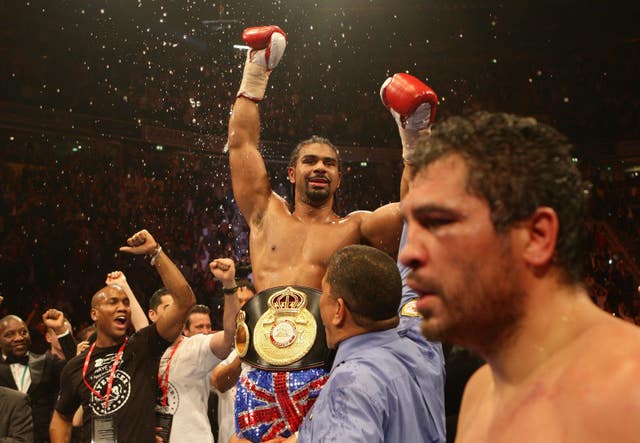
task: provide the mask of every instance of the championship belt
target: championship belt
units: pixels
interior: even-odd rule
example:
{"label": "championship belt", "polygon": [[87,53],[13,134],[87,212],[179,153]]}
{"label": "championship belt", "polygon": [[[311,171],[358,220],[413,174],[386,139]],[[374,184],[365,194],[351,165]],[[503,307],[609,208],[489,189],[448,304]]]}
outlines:
{"label": "championship belt", "polygon": [[315,289],[297,286],[279,286],[262,291],[249,300],[238,313],[236,320],[235,347],[241,359],[254,367],[269,371],[290,371],[323,366],[327,349],[325,333],[320,314],[319,303],[321,292]]}

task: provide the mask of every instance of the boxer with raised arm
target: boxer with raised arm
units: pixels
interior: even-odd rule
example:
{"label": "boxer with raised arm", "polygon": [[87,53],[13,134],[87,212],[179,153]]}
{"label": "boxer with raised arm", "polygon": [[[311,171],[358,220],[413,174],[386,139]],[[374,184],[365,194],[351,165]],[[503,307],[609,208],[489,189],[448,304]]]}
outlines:
{"label": "boxer with raised arm", "polygon": [[[322,367],[326,345],[318,311],[319,289],[331,254],[345,246],[360,243],[370,245],[396,257],[402,225],[398,203],[388,204],[374,211],[356,211],[342,218],[333,211],[334,196],[341,180],[339,152],[329,140],[315,136],[298,144],[291,154],[287,177],[295,189],[293,210],[283,198],[272,191],[264,160],[258,150],[260,126],[258,104],[264,97],[269,74],[279,63],[286,45],[286,34],[277,25],[245,29],[243,39],[252,48],[248,53],[241,84],[229,123],[228,147],[232,182],[235,199],[250,228],[250,252],[255,285],[258,293],[241,311],[247,317],[239,319],[236,346],[244,361],[254,368],[240,377],[237,402],[237,425],[240,435],[253,441],[288,435],[296,430],[306,412],[310,409],[325,378]],[[416,133],[427,128],[434,119],[437,97],[433,90],[414,77],[398,74],[384,82],[381,92],[383,102],[397,118],[403,142],[403,155],[407,155]],[[258,391],[280,403],[287,402],[287,408],[273,408],[268,401],[255,400]],[[295,386],[308,391],[302,400],[289,401],[298,395]],[[287,383],[287,395],[275,391],[276,387]],[[303,314],[308,310],[317,319],[315,323]],[[292,374],[286,381],[278,381],[281,374]],[[260,408],[261,414],[249,413]],[[268,418],[260,422],[257,415]],[[283,409],[290,413],[280,414]]]}

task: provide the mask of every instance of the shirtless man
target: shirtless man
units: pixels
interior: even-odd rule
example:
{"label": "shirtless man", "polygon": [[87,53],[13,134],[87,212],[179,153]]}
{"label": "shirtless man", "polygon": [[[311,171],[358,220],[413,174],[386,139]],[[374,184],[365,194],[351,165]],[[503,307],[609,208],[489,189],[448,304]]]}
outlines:
{"label": "shirtless man", "polygon": [[408,237],[399,259],[412,269],[407,281],[420,295],[416,307],[423,316],[422,330],[427,338],[461,344],[480,354],[489,363],[478,370],[466,386],[459,417],[457,442],[635,442],[640,434],[640,387],[640,330],[600,310],[592,303],[583,282],[585,199],[584,185],[570,154],[570,146],[557,131],[532,119],[503,114],[478,113],[468,118],[453,118],[439,124],[429,139],[424,139],[412,159],[418,172],[403,203],[403,213],[408,222]]}
{"label": "shirtless man", "polygon": [[[306,293],[310,303],[319,298],[319,290],[330,256],[336,251],[348,245],[362,243],[374,246],[395,257],[402,227],[398,203],[388,204],[372,212],[358,210],[342,218],[333,211],[334,196],[341,179],[338,151],[328,139],[316,137],[303,141],[293,150],[288,169],[288,178],[295,188],[293,213],[285,200],[272,191],[264,161],[258,149],[260,128],[258,103],[263,99],[270,71],[277,65],[284,52],[286,37],[283,31],[275,26],[248,28],[243,34],[244,41],[253,48],[248,55],[242,81],[229,123],[229,156],[233,190],[238,205],[250,228],[250,248],[255,287],[259,293],[244,309],[260,301],[262,292],[281,286],[291,286]],[[427,128],[435,116],[436,95],[430,88],[411,76],[398,74],[383,84],[381,94],[384,102],[397,118],[403,141],[403,155],[408,153],[408,139],[420,130]],[[295,431],[304,414],[313,405],[311,400],[297,410],[301,413],[288,419],[281,436]],[[278,436],[273,425],[270,435],[261,432],[243,436],[255,440]],[[322,374],[316,373],[300,382],[311,386]],[[243,403],[249,409],[255,409],[257,404],[245,398]],[[259,423],[247,422],[246,428],[256,429]],[[247,378],[242,376],[239,389],[247,385]],[[321,329],[316,337],[325,338]]]}

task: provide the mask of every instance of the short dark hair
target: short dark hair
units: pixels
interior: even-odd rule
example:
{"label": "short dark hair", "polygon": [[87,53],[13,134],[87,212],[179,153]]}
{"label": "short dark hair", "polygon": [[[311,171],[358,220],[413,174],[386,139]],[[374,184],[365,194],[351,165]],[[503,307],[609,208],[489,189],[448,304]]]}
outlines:
{"label": "short dark hair", "polygon": [[166,287],[161,287],[153,293],[149,300],[149,309],[150,309],[156,312],[158,307],[162,302],[161,298],[165,295],[171,295]]}
{"label": "short dark hair", "polygon": [[417,171],[446,156],[458,154],[464,159],[468,168],[467,191],[487,201],[491,212],[492,223],[497,232],[504,232],[516,223],[530,217],[537,208],[544,206],[552,208],[558,215],[560,227],[553,261],[563,270],[569,283],[577,283],[583,279],[586,244],[584,228],[588,190],[587,183],[583,181],[571,155],[572,147],[564,136],[552,127],[538,122],[533,118],[501,113],[478,112],[466,117],[452,117],[435,125],[430,137],[423,137],[409,161]]}
{"label": "short dark hair", "polygon": [[236,286],[240,287],[245,287],[252,291],[255,295],[256,291],[255,287],[253,284],[248,278],[241,278],[236,280]]}
{"label": "short dark hair", "polygon": [[292,151],[290,156],[289,167],[294,167],[296,166],[300,151],[303,147],[312,144],[323,144],[329,146],[336,154],[337,159],[339,168],[340,164],[340,156],[338,148],[328,139],[317,135],[313,135],[307,139],[300,142]]}
{"label": "short dark hair", "polygon": [[364,327],[374,322],[398,318],[398,309],[402,294],[402,282],[396,262],[387,254],[373,247],[362,245],[350,245],[334,253],[329,262],[326,277],[326,281],[330,284],[332,295],[343,299],[357,324]]}
{"label": "short dark hair", "polygon": [[209,315],[210,317],[211,312],[210,308],[208,306],[201,304],[196,304],[190,309],[186,318],[185,324],[185,328],[189,330],[190,324],[190,318],[191,314],[197,313]]}

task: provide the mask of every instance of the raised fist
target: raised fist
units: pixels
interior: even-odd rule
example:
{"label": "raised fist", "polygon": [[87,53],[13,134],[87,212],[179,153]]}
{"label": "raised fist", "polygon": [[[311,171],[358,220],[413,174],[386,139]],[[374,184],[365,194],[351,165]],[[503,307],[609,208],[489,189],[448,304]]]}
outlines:
{"label": "raised fist", "polygon": [[212,260],[209,265],[210,270],[215,278],[219,279],[223,284],[223,286],[229,288],[235,286],[235,264],[233,260],[228,258],[220,258]]}
{"label": "raised fist", "polygon": [[120,251],[138,255],[146,254],[147,255],[152,255],[158,246],[158,244],[153,237],[147,230],[143,229],[127,239],[127,245],[119,248]]}
{"label": "raised fist", "polygon": [[277,26],[265,26],[253,27],[245,29],[242,35],[243,41],[251,48],[248,52],[240,88],[237,94],[238,97],[244,97],[256,102],[261,101],[264,97],[270,71],[276,67],[280,61],[284,53],[286,46],[286,35],[282,29]]}
{"label": "raised fist", "polygon": [[408,154],[413,151],[415,140],[421,131],[427,131],[435,119],[438,97],[434,90],[417,78],[411,75],[403,73],[398,73],[386,80],[381,86],[380,95],[383,103],[392,114],[398,126],[403,146],[403,158],[407,159]]}
{"label": "raised fist", "polygon": [[43,322],[47,328],[52,329],[58,335],[65,333],[67,330],[65,326],[65,321],[64,314],[60,311],[56,309],[49,309],[42,315]]}

